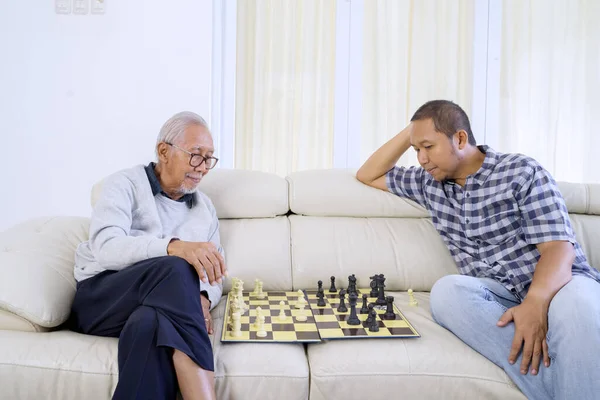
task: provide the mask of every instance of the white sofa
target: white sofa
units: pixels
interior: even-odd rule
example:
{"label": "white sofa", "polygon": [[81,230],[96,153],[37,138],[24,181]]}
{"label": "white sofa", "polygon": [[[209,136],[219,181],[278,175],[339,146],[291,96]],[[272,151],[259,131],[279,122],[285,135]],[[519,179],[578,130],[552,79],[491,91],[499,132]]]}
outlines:
{"label": "white sofa", "polygon": [[[474,351],[433,321],[429,310],[428,293],[435,281],[444,275],[458,273],[453,262],[424,209],[413,203],[363,185],[355,180],[353,170],[323,170],[294,173],[285,179],[271,174],[238,170],[214,170],[206,177],[200,188],[213,199],[221,221],[221,234],[231,275],[245,280],[250,291],[255,278],[263,280],[265,290],[315,289],[318,279],[327,285],[332,274],[344,288],[349,274],[356,274],[359,287],[368,285],[368,277],[376,273],[386,274],[386,290],[395,297],[396,304],[420,333],[420,338],[396,339],[336,340],[307,345],[300,344],[220,343],[225,301],[212,311],[217,327],[213,337],[218,399],[400,399],[521,399],[525,398],[503,371]],[[118,380],[117,340],[72,333],[61,326],[67,319],[74,294],[73,257],[77,244],[87,239],[89,218],[57,216],[26,221],[0,234],[0,399],[109,399]],[[559,184],[567,203],[577,235],[591,262],[597,269],[600,264],[600,252],[593,244],[600,232],[600,185]],[[415,292],[419,307],[409,307],[406,292],[411,287]],[[100,188],[100,183],[92,191],[92,203]]]}

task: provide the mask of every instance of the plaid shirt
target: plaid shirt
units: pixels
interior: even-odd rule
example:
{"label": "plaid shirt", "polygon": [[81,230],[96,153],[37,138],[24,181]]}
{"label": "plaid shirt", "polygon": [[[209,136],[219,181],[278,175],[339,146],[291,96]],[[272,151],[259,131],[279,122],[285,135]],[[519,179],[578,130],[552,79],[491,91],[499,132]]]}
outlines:
{"label": "plaid shirt", "polygon": [[441,235],[458,267],[461,274],[496,279],[520,299],[524,300],[540,255],[535,244],[551,241],[569,241],[574,245],[576,256],[572,269],[573,275],[585,275],[600,281],[600,272],[591,268],[573,230],[565,203],[551,175],[537,161],[523,155],[496,153],[487,146],[478,146],[486,155],[482,167],[474,174],[467,178],[464,188],[450,181],[438,182],[421,167],[395,167],[386,174],[386,182],[390,192],[417,202],[429,211],[434,225]]}

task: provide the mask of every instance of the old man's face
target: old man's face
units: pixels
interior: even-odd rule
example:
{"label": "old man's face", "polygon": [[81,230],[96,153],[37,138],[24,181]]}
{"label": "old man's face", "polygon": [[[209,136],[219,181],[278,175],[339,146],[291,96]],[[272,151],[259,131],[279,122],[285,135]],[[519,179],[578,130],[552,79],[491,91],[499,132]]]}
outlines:
{"label": "old man's face", "polygon": [[[168,153],[168,159],[165,165],[165,179],[175,191],[182,195],[194,192],[197,188],[203,176],[207,174],[209,170],[211,160],[202,158],[212,157],[214,152],[214,147],[212,137],[207,128],[199,125],[190,125],[173,145]],[[191,166],[199,164],[198,166]]]}

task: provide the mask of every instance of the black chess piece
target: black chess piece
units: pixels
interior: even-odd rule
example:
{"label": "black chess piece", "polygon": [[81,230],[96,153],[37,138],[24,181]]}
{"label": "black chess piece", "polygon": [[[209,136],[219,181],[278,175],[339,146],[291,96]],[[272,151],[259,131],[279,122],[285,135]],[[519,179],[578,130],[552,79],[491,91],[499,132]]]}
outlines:
{"label": "black chess piece", "polygon": [[377,280],[378,296],[376,301],[376,305],[380,305],[381,306],[386,305],[385,295],[384,290],[385,285],[384,283],[386,278],[385,278],[383,274],[380,274]]}
{"label": "black chess piece", "polygon": [[331,276],[330,281],[331,279],[331,285],[329,291],[329,292],[333,293],[337,292],[337,290],[335,286],[335,276]]}
{"label": "black chess piece", "polygon": [[371,320],[369,324],[369,331],[374,332],[378,332],[379,330],[379,324],[376,316],[376,312],[374,309],[370,311],[370,314]]}
{"label": "black chess piece", "polygon": [[350,325],[360,325],[361,323],[360,319],[358,317],[356,311],[356,305],[358,297],[356,293],[350,293],[349,296],[350,311],[350,315],[348,319],[345,321]]}
{"label": "black chess piece", "polygon": [[376,275],[370,277],[371,280],[370,285],[371,289],[370,293],[370,297],[372,297],[373,298],[378,296],[377,280],[379,275],[376,274]]}
{"label": "black chess piece", "polygon": [[394,319],[395,317],[395,313],[393,309],[393,305],[394,297],[392,296],[386,296],[387,307],[385,312],[384,317],[388,319]]}
{"label": "black chess piece", "polygon": [[374,311],[374,305],[373,303],[369,303],[368,307],[368,311],[367,313],[368,315],[366,320],[365,323],[367,327],[371,324],[373,316],[372,311]]}
{"label": "black chess piece", "polygon": [[345,304],[345,297],[346,291],[343,289],[341,289],[339,294],[340,302],[340,303],[337,309],[338,312],[347,312],[348,310]]}
{"label": "black chess piece", "polygon": [[356,288],[356,279],[355,274],[353,274],[348,277],[349,284],[348,282],[348,288],[347,290],[348,294],[355,293],[358,295]]}
{"label": "black chess piece", "polygon": [[367,298],[368,298],[367,294],[363,294],[362,296],[363,304],[362,302],[362,307],[360,310],[360,314],[368,314],[369,311],[367,303]]}
{"label": "black chess piece", "polygon": [[316,290],[320,291],[324,291],[323,290],[322,286],[323,284],[322,280],[319,280],[318,283],[318,289]]}
{"label": "black chess piece", "polygon": [[321,288],[320,292],[319,290],[316,295],[318,299],[317,304],[317,306],[321,306],[321,307],[326,305],[326,304],[324,300],[324,293]]}

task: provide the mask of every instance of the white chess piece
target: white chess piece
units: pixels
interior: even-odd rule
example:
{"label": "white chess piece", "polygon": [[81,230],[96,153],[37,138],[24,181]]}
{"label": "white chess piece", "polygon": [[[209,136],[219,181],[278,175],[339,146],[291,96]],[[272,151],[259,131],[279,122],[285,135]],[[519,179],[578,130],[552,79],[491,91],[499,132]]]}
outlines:
{"label": "white chess piece", "polygon": [[280,305],[279,319],[280,321],[284,321],[286,320],[286,316],[284,308],[285,304],[286,303],[282,300],[279,305]]}
{"label": "white chess piece", "polygon": [[258,319],[258,324],[256,336],[259,337],[266,337],[267,335],[267,333],[265,329],[265,316],[261,314],[261,315],[257,317]]}
{"label": "white chess piece", "polygon": [[414,297],[413,291],[412,289],[408,289],[409,301],[409,306],[417,306],[418,304],[417,300]]}
{"label": "white chess piece", "polygon": [[259,281],[258,285],[257,298],[262,299],[264,299],[266,296],[265,292],[263,292],[263,282],[261,281]]}
{"label": "white chess piece", "polygon": [[255,284],[254,289],[251,293],[251,295],[255,296],[258,295],[259,291],[259,283],[260,283],[259,279],[255,279]]}
{"label": "white chess piece", "polygon": [[298,316],[297,314],[296,320],[302,322],[307,321],[307,317],[305,313],[304,304],[302,304],[299,311]]}
{"label": "white chess piece", "polygon": [[303,290],[298,290],[298,298],[296,302],[295,307],[299,309],[304,307],[307,303],[303,292],[301,291]]}
{"label": "white chess piece", "polygon": [[239,337],[242,336],[241,327],[241,319],[240,314],[241,313],[237,312],[232,314],[232,329],[231,336],[235,337]]}
{"label": "white chess piece", "polygon": [[258,328],[258,326],[259,320],[262,315],[262,309],[260,306],[256,308],[256,313],[254,321],[254,327],[257,328]]}

